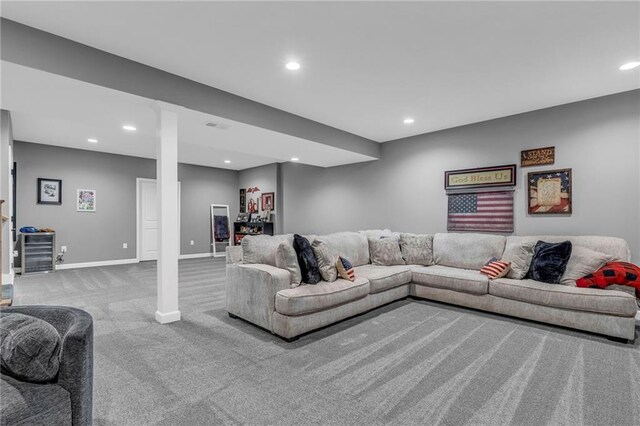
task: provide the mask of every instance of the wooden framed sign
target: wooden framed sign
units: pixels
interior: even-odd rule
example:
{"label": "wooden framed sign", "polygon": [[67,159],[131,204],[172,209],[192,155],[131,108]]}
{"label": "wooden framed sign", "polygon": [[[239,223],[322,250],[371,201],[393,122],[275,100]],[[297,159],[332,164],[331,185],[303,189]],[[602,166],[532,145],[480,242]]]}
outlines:
{"label": "wooden framed sign", "polygon": [[448,171],[445,171],[445,190],[460,189],[476,188],[500,186],[514,186],[516,183],[516,164],[509,165]]}
{"label": "wooden framed sign", "polygon": [[554,164],[555,160],[555,147],[544,147],[546,148],[541,148],[526,150],[521,151],[521,167],[525,167],[543,165],[549,165]]}

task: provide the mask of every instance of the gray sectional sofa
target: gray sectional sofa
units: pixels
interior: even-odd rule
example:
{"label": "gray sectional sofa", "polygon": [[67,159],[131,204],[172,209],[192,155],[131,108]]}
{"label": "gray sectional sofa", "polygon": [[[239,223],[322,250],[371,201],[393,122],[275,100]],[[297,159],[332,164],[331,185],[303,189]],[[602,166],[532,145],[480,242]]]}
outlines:
{"label": "gray sectional sofa", "polygon": [[278,247],[283,242],[290,244],[294,236],[288,235],[250,237],[242,246],[229,247],[227,251],[226,307],[230,316],[244,319],[288,340],[308,332],[409,296],[453,304],[602,334],[621,339],[635,340],[635,318],[638,307],[632,289],[620,288],[613,290],[579,288],[574,285],[548,284],[527,279],[503,278],[490,280],[478,271],[493,257],[498,259],[524,247],[530,247],[540,240],[551,242],[571,241],[574,247],[580,247],[609,255],[612,259],[629,261],[630,253],[626,241],[620,238],[583,236],[504,236],[485,234],[438,233],[429,238],[430,244],[423,249],[431,252],[429,265],[401,265],[383,266],[371,264],[368,238],[399,235],[385,231],[341,232],[320,237],[308,236],[309,242],[319,238],[328,243],[353,264],[356,278],[353,282],[339,278],[333,282],[322,281],[315,285],[303,285],[292,288],[292,274],[277,261]]}

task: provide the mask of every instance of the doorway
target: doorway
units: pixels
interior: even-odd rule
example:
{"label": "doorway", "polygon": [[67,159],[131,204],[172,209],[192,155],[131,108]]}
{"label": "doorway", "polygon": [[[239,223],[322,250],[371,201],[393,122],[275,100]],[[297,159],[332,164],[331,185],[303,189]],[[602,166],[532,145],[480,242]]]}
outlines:
{"label": "doorway", "polygon": [[[139,261],[157,260],[158,248],[158,208],[157,183],[155,179],[137,178],[136,198],[137,208],[137,233],[136,237],[137,247],[137,257]],[[180,203],[181,187],[180,182],[178,182],[178,226],[180,227]],[[178,230],[178,242],[180,242],[180,229]]]}

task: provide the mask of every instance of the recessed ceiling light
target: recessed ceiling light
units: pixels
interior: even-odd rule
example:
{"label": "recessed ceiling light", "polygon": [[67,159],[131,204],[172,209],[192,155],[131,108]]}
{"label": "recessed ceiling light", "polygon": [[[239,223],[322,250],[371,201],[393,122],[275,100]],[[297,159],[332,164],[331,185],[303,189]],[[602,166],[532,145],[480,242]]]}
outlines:
{"label": "recessed ceiling light", "polygon": [[122,128],[127,131],[135,131],[137,130],[135,126],[129,125],[123,125]]}
{"label": "recessed ceiling light", "polygon": [[229,160],[224,160],[224,163],[229,164],[232,162]]}
{"label": "recessed ceiling light", "polygon": [[89,138],[88,137],[87,142],[93,143],[97,143],[98,141],[97,139],[93,138]]}
{"label": "recessed ceiling light", "polygon": [[640,66],[640,62],[636,61],[631,61],[633,62],[629,62],[619,67],[619,70],[630,70]]}
{"label": "recessed ceiling light", "polygon": [[410,118],[406,118],[403,120],[404,124],[413,124],[415,120],[414,119],[409,117]]}
{"label": "recessed ceiling light", "polygon": [[300,63],[294,61],[290,61],[292,62],[289,62],[285,65],[288,70],[295,71],[300,69],[301,67]]}
{"label": "recessed ceiling light", "polygon": [[293,162],[298,161],[299,161],[299,158],[297,157],[293,157],[292,156],[291,161],[295,161]]}

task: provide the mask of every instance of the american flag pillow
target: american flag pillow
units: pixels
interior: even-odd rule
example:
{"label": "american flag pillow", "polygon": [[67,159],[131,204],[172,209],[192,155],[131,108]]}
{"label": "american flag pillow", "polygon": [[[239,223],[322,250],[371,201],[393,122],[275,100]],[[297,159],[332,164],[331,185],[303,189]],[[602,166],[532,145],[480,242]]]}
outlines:
{"label": "american flag pillow", "polygon": [[338,257],[336,264],[337,271],[339,276],[344,279],[351,281],[355,281],[355,273],[352,265],[347,259],[342,257]]}
{"label": "american flag pillow", "polygon": [[479,272],[486,275],[491,279],[495,279],[503,277],[507,274],[510,269],[510,262],[492,261],[485,265]]}

